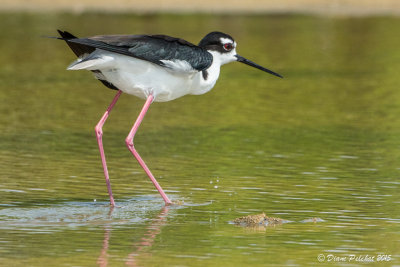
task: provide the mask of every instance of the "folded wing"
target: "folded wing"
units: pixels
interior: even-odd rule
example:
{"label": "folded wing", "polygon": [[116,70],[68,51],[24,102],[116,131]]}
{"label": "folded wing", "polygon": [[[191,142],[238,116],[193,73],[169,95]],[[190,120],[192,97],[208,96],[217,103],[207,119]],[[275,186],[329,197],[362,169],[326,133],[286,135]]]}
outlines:
{"label": "folded wing", "polygon": [[84,38],[78,38],[67,32],[63,32],[59,31],[62,37],[61,39],[65,40],[77,56],[81,56],[92,53],[95,49],[99,49],[124,55],[144,60],[175,71],[187,72],[202,71],[208,68],[212,63],[212,55],[204,49],[200,47],[181,39],[163,35],[107,35]]}

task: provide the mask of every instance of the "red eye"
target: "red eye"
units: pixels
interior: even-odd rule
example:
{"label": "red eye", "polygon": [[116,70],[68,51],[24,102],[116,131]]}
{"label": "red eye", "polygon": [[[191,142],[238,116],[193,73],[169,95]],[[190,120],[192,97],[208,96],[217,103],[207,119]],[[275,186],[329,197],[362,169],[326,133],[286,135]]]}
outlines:
{"label": "red eye", "polygon": [[228,51],[232,50],[233,49],[233,45],[231,43],[227,43],[223,45],[224,49]]}

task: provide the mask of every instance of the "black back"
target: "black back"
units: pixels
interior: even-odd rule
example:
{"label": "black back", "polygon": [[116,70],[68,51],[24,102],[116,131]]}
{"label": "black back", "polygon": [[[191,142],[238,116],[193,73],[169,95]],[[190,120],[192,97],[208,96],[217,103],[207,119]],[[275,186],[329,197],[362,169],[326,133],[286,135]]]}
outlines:
{"label": "black back", "polygon": [[78,38],[67,32],[58,31],[60,34],[77,56],[87,53],[93,52],[96,48],[133,57],[151,62],[161,66],[166,67],[162,60],[183,60],[188,62],[194,70],[201,71],[207,69],[212,63],[212,55],[203,48],[195,45],[182,39],[172,37],[164,35],[106,35],[83,38]]}

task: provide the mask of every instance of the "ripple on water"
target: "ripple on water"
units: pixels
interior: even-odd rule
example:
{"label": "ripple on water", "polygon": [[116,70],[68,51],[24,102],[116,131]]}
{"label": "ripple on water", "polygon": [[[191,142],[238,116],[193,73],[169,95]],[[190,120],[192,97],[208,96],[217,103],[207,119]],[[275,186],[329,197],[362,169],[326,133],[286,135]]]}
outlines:
{"label": "ripple on water", "polygon": [[[149,219],[149,213],[158,212],[164,207],[164,203],[157,198],[150,198],[146,197],[146,201],[141,197],[117,202],[118,207],[111,208],[108,202],[65,202],[53,205],[29,207],[30,208],[18,207],[4,208],[0,210],[0,229],[23,229],[33,231],[43,231],[43,227],[50,227],[45,231],[57,231],[58,227],[62,228],[64,227],[91,226],[100,225],[105,223],[110,224],[143,223]],[[181,206],[172,206],[168,209],[175,209]]]}

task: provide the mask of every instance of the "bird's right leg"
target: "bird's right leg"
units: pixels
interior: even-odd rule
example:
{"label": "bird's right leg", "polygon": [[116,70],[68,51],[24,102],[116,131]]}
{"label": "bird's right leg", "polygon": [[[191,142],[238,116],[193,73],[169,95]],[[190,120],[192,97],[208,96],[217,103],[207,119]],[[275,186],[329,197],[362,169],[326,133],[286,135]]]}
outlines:
{"label": "bird's right leg", "polygon": [[111,206],[115,206],[114,198],[113,198],[110,181],[106,162],[104,150],[103,146],[102,137],[103,133],[102,128],[109,115],[109,114],[119,98],[123,91],[119,90],[118,91],[113,100],[102,117],[98,123],[95,127],[96,136],[100,152],[101,159],[105,177],[107,187],[109,196],[110,198],[110,204]]}
{"label": "bird's right leg", "polygon": [[139,127],[150,106],[154,99],[154,97],[151,93],[147,98],[147,99],[139,115],[127,137],[125,141],[128,148],[133,155],[144,170],[164,200],[166,205],[168,205],[172,203],[163,190],[141,157],[134,147],[134,138]]}

